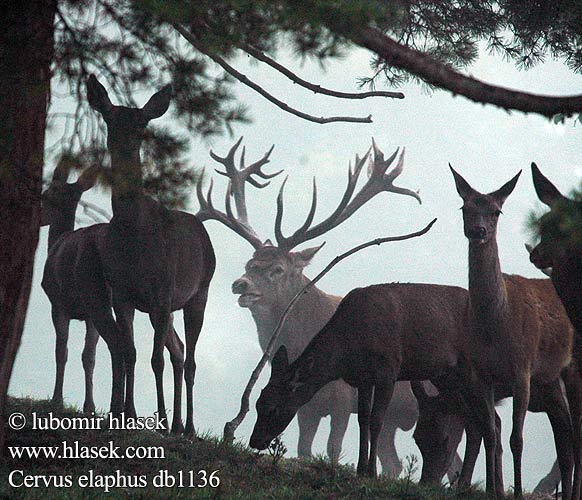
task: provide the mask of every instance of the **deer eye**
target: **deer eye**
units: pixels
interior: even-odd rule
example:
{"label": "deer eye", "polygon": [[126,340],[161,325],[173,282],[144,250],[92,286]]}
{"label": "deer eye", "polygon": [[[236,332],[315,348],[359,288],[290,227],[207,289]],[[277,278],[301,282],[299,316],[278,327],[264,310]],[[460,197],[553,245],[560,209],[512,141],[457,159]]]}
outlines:
{"label": "deer eye", "polygon": [[276,267],[272,268],[271,273],[272,276],[280,276],[284,274],[284,269],[280,266],[274,266]]}

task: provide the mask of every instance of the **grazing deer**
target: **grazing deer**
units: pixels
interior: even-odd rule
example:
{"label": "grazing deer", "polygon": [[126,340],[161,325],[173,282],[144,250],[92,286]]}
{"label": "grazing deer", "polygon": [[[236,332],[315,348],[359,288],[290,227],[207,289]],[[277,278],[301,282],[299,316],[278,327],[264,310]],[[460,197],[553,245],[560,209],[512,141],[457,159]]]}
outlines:
{"label": "grazing deer", "polygon": [[[469,403],[485,444],[486,456],[486,489],[489,494],[498,494],[495,483],[495,458],[496,442],[494,405],[496,397],[513,397],[513,426],[510,440],[514,469],[514,490],[516,498],[522,498],[521,459],[523,444],[523,426],[533,382],[543,392],[558,394],[560,372],[570,364],[573,344],[573,331],[549,280],[529,279],[514,275],[501,274],[496,237],[497,225],[503,204],[514,188],[520,173],[493,193],[481,194],[475,190],[451,167],[457,191],[463,200],[463,215],[464,233],[469,241],[469,290],[471,309],[469,335],[471,347],[469,353],[470,378],[463,395]],[[572,441],[570,425],[562,429],[554,429],[554,437]],[[571,496],[571,480],[563,470],[564,499]],[[462,476],[465,474],[465,461]]]}
{"label": "grazing deer", "polygon": [[[422,454],[423,460],[421,483],[439,483],[444,474],[450,467],[450,463],[456,455],[456,450],[461,439],[465,425],[471,423],[471,416],[457,391],[453,390],[435,395],[429,395],[422,383],[415,381],[411,385],[419,406],[419,417],[414,433],[414,438]],[[571,472],[571,452],[569,444],[565,439],[558,437],[560,430],[568,425],[568,405],[559,392],[537,391],[534,383],[528,411],[547,413],[553,428],[559,460],[557,460],[551,470],[537,486],[534,492],[551,493],[561,481],[564,472],[568,476]],[[502,449],[500,441],[501,429],[501,420],[496,413],[496,486],[498,492],[503,493],[502,456]],[[461,486],[468,486],[482,437],[470,427],[467,434],[467,447],[473,450],[474,457],[470,457],[471,470],[467,472],[468,478]]]}
{"label": "grazing deer", "polygon": [[360,428],[360,441],[357,471],[359,475],[376,476],[377,441],[396,380],[444,380],[453,376],[465,347],[468,306],[467,291],[458,287],[423,284],[384,284],[355,289],[344,298],[330,320],[308,345],[302,354],[289,366],[285,346],[280,348],[273,360],[271,377],[256,404],[258,416],[250,442],[251,447],[264,449],[272,439],[284,430],[299,408],[309,400],[322,387],[331,381],[341,379],[358,390],[358,420]]}
{"label": "grazing deer", "polygon": [[123,409],[123,365],[122,348],[110,304],[110,292],[104,278],[99,252],[99,243],[107,230],[107,224],[99,224],[74,231],[76,209],[83,192],[94,186],[98,169],[89,168],[84,171],[76,182],[68,183],[69,168],[66,162],[61,161],[55,169],[51,183],[42,196],[41,226],[49,225],[48,255],[41,284],[51,303],[52,319],[56,334],[56,378],[52,401],[61,406],[63,402],[63,384],[66,361],[69,323],[72,318],[86,321],[86,336],[82,357],[85,374],[85,398],[83,409],[87,414],[95,410],[93,395],[93,373],[96,345],[99,337],[96,326],[100,329],[111,354],[113,377],[111,411],[118,414]]}
{"label": "grazing deer", "polygon": [[[193,413],[193,388],[195,373],[195,349],[203,321],[209,285],[215,269],[215,257],[210,239],[201,222],[193,215],[175,210],[169,210],[143,192],[142,169],[140,149],[145,129],[149,121],[163,115],[169,107],[172,89],[169,85],[153,95],[142,109],[112,105],[104,87],[91,75],[87,84],[87,95],[90,106],[101,114],[107,125],[107,145],[111,156],[112,178],[112,203],[113,215],[104,240],[103,264],[106,278],[112,287],[113,306],[125,347],[126,385],[125,411],[135,416],[133,393],[134,382],[135,348],[133,344],[133,318],[135,309],[148,313],[155,332],[151,362],[156,380],[158,414],[162,420],[166,418],[163,388],[163,347],[172,335],[172,311],[182,309],[184,314],[186,357],[183,366],[187,397],[187,416],[185,433],[194,434]],[[174,374],[175,393],[172,432],[178,432],[182,429],[181,414],[181,374],[175,365]]]}
{"label": "grazing deer", "polygon": [[[241,143],[242,137],[230,150],[226,157],[222,158],[211,152],[212,158],[224,166],[226,172],[219,172],[229,178],[225,212],[218,211],[212,203],[211,194],[212,184],[206,197],[198,189],[198,195],[201,208],[197,215],[202,220],[217,220],[237,233],[255,248],[254,256],[246,265],[246,273],[232,284],[233,293],[239,295],[239,305],[250,310],[255,321],[261,348],[265,350],[282,313],[291,299],[308,281],[303,272],[321,246],[293,252],[293,248],[330,230],[345,220],[372,197],[383,191],[407,194],[419,199],[417,194],[394,186],[393,181],[403,168],[403,155],[394,170],[386,175],[387,170],[397,154],[385,161],[380,150],[374,144],[375,156],[369,180],[355,196],[353,194],[358,178],[368,156],[356,160],[355,170],[350,175],[347,191],[336,211],[313,232],[309,227],[314,216],[317,197],[315,191],[308,223],[288,241],[282,236],[281,229],[283,204],[281,187],[275,226],[277,246],[263,242],[249,224],[245,193],[246,182],[257,188],[266,187],[267,183],[259,183],[253,176],[269,179],[281,173],[266,174],[262,168],[268,161],[273,147],[260,159],[251,165],[244,166],[245,152],[243,147],[240,169],[235,166],[235,154]],[[329,415],[331,420],[327,451],[330,458],[336,461],[339,457],[350,414],[357,411],[355,390],[341,380],[329,384],[320,390],[313,399],[298,411],[299,435],[298,456],[311,456],[312,443],[321,419]],[[302,297],[290,313],[276,347],[285,344],[292,360],[298,357],[312,338],[332,316],[341,299],[314,287]],[[383,473],[395,478],[403,470],[394,445],[395,429],[411,430],[418,416],[416,402],[407,383],[398,383],[392,402],[388,409],[378,451]],[[231,206],[231,197],[235,199],[236,217]]]}

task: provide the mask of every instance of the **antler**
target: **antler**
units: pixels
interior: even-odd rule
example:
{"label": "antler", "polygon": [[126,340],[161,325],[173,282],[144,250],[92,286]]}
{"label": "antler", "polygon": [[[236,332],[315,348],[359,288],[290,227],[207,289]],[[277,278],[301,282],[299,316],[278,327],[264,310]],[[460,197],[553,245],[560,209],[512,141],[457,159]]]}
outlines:
{"label": "antler", "polygon": [[[197,187],[197,194],[200,207],[197,217],[202,221],[212,219],[220,222],[241,236],[252,244],[254,248],[262,247],[262,242],[254,230],[249,224],[245,193],[245,186],[246,182],[257,188],[261,189],[269,185],[270,181],[261,183],[251,176],[255,176],[265,179],[270,179],[280,174],[282,170],[269,174],[262,171],[262,167],[270,161],[269,157],[274,148],[274,144],[262,158],[248,166],[245,166],[245,149],[244,145],[241,155],[239,169],[235,164],[235,154],[243,139],[242,136],[231,148],[226,157],[220,157],[210,150],[210,156],[225,167],[224,173],[215,168],[216,172],[229,178],[225,199],[225,212],[221,212],[213,206],[212,199],[213,180],[212,179],[205,199],[200,182]],[[236,217],[232,209],[231,197],[235,199]]]}
{"label": "antler", "polygon": [[[282,185],[277,200],[277,211],[275,223],[275,236],[279,248],[290,250],[302,243],[315,238],[329,231],[346,220],[368,201],[381,192],[385,191],[414,197],[420,203],[422,202],[418,193],[406,188],[397,187],[392,183],[403,172],[405,148],[403,148],[395,168],[387,173],[388,167],[393,163],[399,152],[399,148],[385,161],[384,156],[373,140],[372,147],[361,159],[356,154],[354,169],[349,165],[347,186],[339,205],[329,217],[315,226],[311,227],[316,210],[317,200],[317,188],[315,178],[313,184],[312,204],[304,224],[289,237],[283,236],[281,229],[283,214],[283,192],[287,178]],[[368,169],[368,179],[359,191],[354,195],[355,190],[360,174],[372,148],[374,149],[374,158]]]}

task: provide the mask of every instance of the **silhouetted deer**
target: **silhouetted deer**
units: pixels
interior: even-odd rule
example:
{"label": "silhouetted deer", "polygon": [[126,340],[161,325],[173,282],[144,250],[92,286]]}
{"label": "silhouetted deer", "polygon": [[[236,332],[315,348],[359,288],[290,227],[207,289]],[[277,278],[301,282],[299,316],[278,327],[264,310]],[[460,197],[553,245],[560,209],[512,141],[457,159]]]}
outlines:
{"label": "silhouetted deer", "polygon": [[[495,454],[496,442],[494,402],[496,398],[513,396],[513,426],[510,441],[514,465],[514,491],[516,498],[522,498],[521,457],[523,446],[523,423],[530,399],[531,384],[560,395],[559,379],[561,371],[570,364],[573,342],[573,330],[549,280],[529,279],[514,275],[502,275],[496,238],[497,225],[503,204],[515,187],[519,174],[491,194],[478,193],[451,167],[458,192],[463,200],[463,215],[464,233],[469,241],[469,288],[471,311],[469,332],[471,376],[465,396],[474,414],[474,420],[484,440],[486,453],[486,489],[489,494],[500,494],[495,485]],[[559,428],[553,427],[555,439],[563,439],[565,449],[573,441],[570,423]],[[563,498],[571,498],[571,465],[562,468]],[[465,474],[465,458],[462,479]]]}
{"label": "silhouetted deer", "polygon": [[87,414],[95,410],[92,380],[96,346],[99,336],[95,327],[100,329],[111,354],[113,376],[111,412],[120,413],[123,407],[123,363],[122,348],[111,309],[110,290],[106,283],[99,254],[100,244],[107,230],[108,224],[99,224],[74,231],[75,213],[82,193],[95,185],[98,172],[96,168],[87,168],[76,182],[68,183],[69,170],[67,162],[61,161],[55,169],[51,183],[42,196],[41,226],[49,225],[49,249],[42,280],[42,286],[51,303],[51,313],[56,335],[56,378],[52,401],[61,406],[63,402],[63,384],[67,353],[69,323],[71,319],[85,320],[86,324],[85,345],[82,356],[85,378],[85,398],[83,409]]}
{"label": "silhouetted deer", "polygon": [[[419,199],[416,193],[396,187],[392,183],[403,169],[403,154],[393,170],[387,171],[396,158],[396,153],[386,160],[380,150],[374,144],[374,161],[370,162],[369,181],[354,195],[357,181],[368,157],[356,158],[355,168],[350,174],[347,190],[334,214],[319,225],[316,233],[310,233],[309,228],[314,216],[317,197],[314,191],[309,220],[290,242],[281,236],[283,201],[281,191],[278,202],[278,213],[275,217],[276,246],[259,238],[248,219],[245,188],[247,183],[257,188],[263,188],[270,183],[260,183],[255,177],[269,179],[281,173],[266,174],[262,169],[268,162],[273,147],[261,158],[250,165],[245,166],[245,148],[242,152],[240,169],[235,164],[235,154],[241,143],[242,137],[224,158],[211,152],[212,158],[224,166],[225,171],[219,173],[229,178],[225,212],[218,211],[212,202],[212,184],[205,198],[200,188],[198,194],[201,208],[197,216],[203,220],[217,220],[237,233],[255,248],[255,253],[246,265],[246,273],[233,283],[233,293],[240,295],[239,305],[250,309],[256,324],[260,346],[264,351],[282,313],[291,299],[308,281],[303,272],[321,246],[292,252],[296,246],[329,231],[353,214],[357,209],[377,194],[387,192],[407,194]],[[357,411],[356,391],[343,381],[335,381],[324,387],[298,411],[299,433],[298,456],[310,456],[314,437],[321,419],[331,415],[330,432],[326,450],[332,460],[338,459],[350,414]],[[292,360],[298,357],[308,343],[333,315],[341,299],[314,287],[297,302],[290,313],[276,346],[285,345]],[[418,414],[417,405],[407,382],[396,384],[394,397],[387,411],[378,451],[383,472],[390,476],[398,476],[402,469],[394,444],[396,429],[410,430],[414,426]],[[231,198],[236,203],[233,211]]]}
{"label": "silhouetted deer", "polygon": [[[195,373],[195,349],[202,325],[209,287],[215,266],[215,257],[211,242],[201,222],[193,215],[175,210],[169,210],[143,192],[140,149],[145,129],[149,121],[163,115],[169,107],[172,89],[168,85],[152,96],[142,109],[112,105],[105,88],[92,75],[87,82],[87,94],[90,106],[100,112],[106,122],[108,135],[107,144],[111,156],[112,178],[112,202],[113,216],[105,239],[103,263],[106,277],[112,288],[113,306],[125,346],[126,380],[126,413],[135,414],[133,394],[135,355],[133,343],[133,318],[135,309],[148,313],[155,332],[151,362],[156,379],[159,418],[166,418],[163,388],[163,348],[172,329],[172,311],[182,309],[184,314],[186,353],[184,366],[187,400],[186,433],[193,433],[193,388]],[[177,432],[182,429],[180,399],[175,397],[172,431]],[[179,385],[174,369],[175,387]]]}

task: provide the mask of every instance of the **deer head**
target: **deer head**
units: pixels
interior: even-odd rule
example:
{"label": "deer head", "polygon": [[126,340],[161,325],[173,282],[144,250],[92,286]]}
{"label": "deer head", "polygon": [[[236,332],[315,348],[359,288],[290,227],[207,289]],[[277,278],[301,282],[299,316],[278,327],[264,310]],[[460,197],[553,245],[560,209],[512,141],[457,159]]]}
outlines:
{"label": "deer head", "polygon": [[422,453],[423,463],[421,482],[426,483],[438,484],[449,468],[464,429],[464,421],[450,404],[454,402],[453,398],[446,398],[439,394],[435,395],[429,395],[421,381],[412,381],[411,386],[419,406],[419,416],[413,436],[418,447]]}
{"label": "deer head", "polygon": [[[128,179],[132,182],[141,180],[140,158],[139,154],[146,127],[151,120],[162,116],[168,109],[172,94],[172,85],[167,85],[151,97],[147,103],[141,108],[133,108],[113,105],[104,86],[92,74],[87,81],[87,96],[90,106],[101,114],[107,126],[107,145],[111,155],[114,177],[118,168],[124,169],[123,175],[127,176],[127,169],[136,168],[135,174],[138,179]],[[117,179],[118,184],[123,181]]]}
{"label": "deer head", "polygon": [[503,204],[514,188],[521,173],[521,171],[513,178],[497,190],[488,194],[483,194],[473,189],[463,177],[449,165],[454,177],[457,191],[463,200],[462,212],[463,211],[464,234],[470,241],[479,244],[484,244],[490,241],[495,241],[498,221]]}
{"label": "deer head", "polygon": [[[392,183],[402,172],[404,164],[404,148],[392,170],[388,170],[398,156],[398,149],[387,160],[373,141],[374,158],[370,162],[367,182],[356,193],[356,187],[360,174],[368,159],[370,151],[361,158],[356,155],[354,167],[349,169],[347,186],[343,196],[334,212],[320,223],[313,225],[317,204],[317,187],[314,181],[311,207],[304,223],[291,236],[284,236],[282,232],[284,181],[277,199],[277,209],[274,223],[275,245],[268,240],[263,243],[249,224],[244,189],[246,182],[257,188],[265,188],[269,183],[259,183],[253,176],[269,179],[281,173],[265,174],[261,169],[269,160],[273,147],[258,161],[248,167],[244,165],[245,151],[243,147],[240,169],[236,167],[234,161],[235,153],[241,142],[242,137],[231,149],[226,157],[222,158],[211,152],[211,157],[225,166],[225,172],[218,172],[230,179],[225,201],[226,213],[215,209],[211,201],[212,183],[205,198],[199,188],[198,196],[201,207],[198,217],[203,220],[210,219],[218,220],[244,238],[255,248],[255,253],[246,266],[244,274],[232,284],[233,293],[240,295],[239,305],[255,311],[276,308],[284,308],[289,301],[305,283],[304,269],[324,244],[298,251],[292,251],[299,245],[323,235],[345,221],[374,196],[384,191],[412,196],[420,202],[420,196],[414,191],[396,186]],[[237,216],[233,211],[231,197],[235,200]]]}
{"label": "deer head", "polygon": [[57,224],[63,225],[63,230],[73,230],[74,226],[76,208],[83,193],[93,187],[97,180],[99,172],[98,167],[90,167],[84,170],[76,182],[69,183],[67,182],[72,165],[70,159],[66,157],[62,157],[54,170],[52,179],[48,187],[42,194],[41,226]]}
{"label": "deer head", "polygon": [[266,448],[273,439],[284,431],[299,409],[306,401],[306,384],[297,382],[302,375],[299,370],[292,371],[289,366],[287,351],[285,347],[281,346],[273,357],[271,375],[269,382],[262,392],[256,404],[257,420],[249,443],[251,447],[261,450]]}
{"label": "deer head", "polygon": [[560,192],[541,172],[534,162],[531,166],[534,186],[539,199],[552,209],[537,221],[537,226],[541,242],[530,251],[530,261],[539,269],[554,267],[555,264],[564,263],[569,255],[580,255],[580,249],[582,243],[575,238],[571,238],[569,233],[574,228],[580,226],[575,222],[580,220],[582,213],[582,202],[571,200],[564,196]]}

